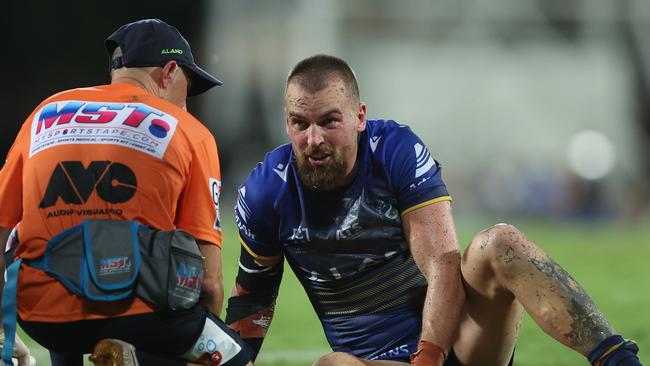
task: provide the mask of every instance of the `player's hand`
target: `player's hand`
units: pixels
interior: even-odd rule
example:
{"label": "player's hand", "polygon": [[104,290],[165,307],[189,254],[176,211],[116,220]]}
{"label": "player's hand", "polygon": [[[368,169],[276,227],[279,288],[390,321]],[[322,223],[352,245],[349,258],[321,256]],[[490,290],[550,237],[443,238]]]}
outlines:
{"label": "player's hand", "polygon": [[410,357],[410,361],[411,365],[422,366],[443,366],[446,356],[444,350],[430,342],[421,340],[418,345],[418,349],[416,353],[412,354]]}
{"label": "player's hand", "polygon": [[[20,338],[16,333],[14,348],[12,357],[18,359],[18,366],[35,366],[35,358],[31,357],[29,349]],[[3,349],[4,345],[4,332],[0,331],[0,353]]]}

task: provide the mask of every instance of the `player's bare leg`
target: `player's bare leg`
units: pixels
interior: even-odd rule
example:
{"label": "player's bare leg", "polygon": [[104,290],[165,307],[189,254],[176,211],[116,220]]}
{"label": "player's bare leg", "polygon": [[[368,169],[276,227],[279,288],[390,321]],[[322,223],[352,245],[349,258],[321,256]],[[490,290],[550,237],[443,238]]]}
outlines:
{"label": "player's bare leg", "polygon": [[603,340],[614,334],[614,330],[577,282],[563,269],[513,226],[500,224],[478,234],[464,253],[461,267],[466,290],[466,302],[458,339],[454,346],[455,353],[463,365],[507,365],[514,348],[524,309],[544,331],[563,344],[586,356]]}
{"label": "player's bare leg", "polygon": [[409,365],[406,363],[393,361],[379,360],[367,360],[359,358],[343,352],[333,352],[319,358],[312,366],[400,366]]}

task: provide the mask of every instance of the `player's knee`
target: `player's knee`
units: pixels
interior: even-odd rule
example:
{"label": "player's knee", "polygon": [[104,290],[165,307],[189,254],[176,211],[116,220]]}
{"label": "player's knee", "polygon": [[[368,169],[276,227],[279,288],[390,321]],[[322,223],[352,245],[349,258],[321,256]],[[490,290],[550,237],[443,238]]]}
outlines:
{"label": "player's knee", "polygon": [[497,224],[477,234],[465,251],[463,258],[464,265],[470,264],[474,266],[488,266],[496,272],[508,271],[512,269],[517,262],[527,256],[527,246],[533,244],[530,244],[523,233],[514,226],[509,224]]}
{"label": "player's knee", "polygon": [[346,353],[340,352],[333,352],[320,357],[312,366],[353,366],[362,365],[355,357]]}

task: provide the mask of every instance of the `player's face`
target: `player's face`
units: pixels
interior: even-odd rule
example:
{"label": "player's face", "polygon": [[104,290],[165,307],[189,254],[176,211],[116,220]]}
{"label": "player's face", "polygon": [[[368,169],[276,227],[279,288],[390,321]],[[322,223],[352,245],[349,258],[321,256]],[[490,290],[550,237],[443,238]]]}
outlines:
{"label": "player's face", "polygon": [[338,78],[334,78],[327,87],[314,93],[306,91],[295,81],[288,85],[285,97],[286,129],[296,157],[299,176],[303,184],[315,190],[328,190],[345,185],[353,178],[357,153],[358,133],[365,129],[366,106],[356,100],[348,90],[344,82]]}

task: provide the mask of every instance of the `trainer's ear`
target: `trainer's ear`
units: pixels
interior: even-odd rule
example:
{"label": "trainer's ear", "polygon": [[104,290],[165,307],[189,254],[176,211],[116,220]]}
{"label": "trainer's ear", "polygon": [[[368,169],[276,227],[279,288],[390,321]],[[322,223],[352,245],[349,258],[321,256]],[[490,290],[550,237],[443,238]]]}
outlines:
{"label": "trainer's ear", "polygon": [[178,72],[182,72],[181,68],[178,66],[177,62],[172,60],[166,63],[162,68],[162,79],[161,81],[162,87],[166,89],[171,83],[177,75]]}

